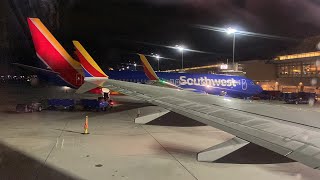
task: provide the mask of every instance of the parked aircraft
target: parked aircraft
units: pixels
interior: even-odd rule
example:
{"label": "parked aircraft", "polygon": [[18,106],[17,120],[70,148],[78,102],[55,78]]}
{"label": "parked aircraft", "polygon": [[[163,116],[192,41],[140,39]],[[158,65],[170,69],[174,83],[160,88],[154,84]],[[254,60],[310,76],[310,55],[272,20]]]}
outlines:
{"label": "parked aircraft", "polygon": [[[218,95],[226,95],[234,97],[248,97],[260,93],[262,90],[260,86],[254,84],[252,80],[239,76],[218,75],[208,74],[175,73],[154,72],[154,71],[148,62],[145,56],[140,54],[140,57],[144,67],[145,72],[135,71],[108,71],[107,73],[110,79],[122,80],[124,81],[145,83],[150,80],[160,80],[167,82],[185,89],[200,93],[206,93]],[[77,89],[83,84],[83,72],[80,63],[71,56],[62,46],[38,18],[28,18],[28,22],[34,45],[36,53],[45,68],[34,67],[18,64],[21,67],[35,71],[38,73],[40,78],[58,85],[71,87]],[[90,62],[94,64],[88,64],[90,68],[85,72],[97,77],[108,77],[103,71],[94,61],[90,55],[78,41],[73,41],[78,59],[83,62]],[[93,93],[102,93],[101,87],[89,90]]]}

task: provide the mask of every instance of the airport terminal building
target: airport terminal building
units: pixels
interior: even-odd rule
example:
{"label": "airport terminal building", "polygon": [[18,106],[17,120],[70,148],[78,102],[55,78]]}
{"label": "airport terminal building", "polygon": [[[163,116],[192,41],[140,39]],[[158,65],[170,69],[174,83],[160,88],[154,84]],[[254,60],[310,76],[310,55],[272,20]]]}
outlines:
{"label": "airport terminal building", "polygon": [[[320,36],[316,36],[304,40],[295,48],[287,52],[287,54],[283,53],[283,54],[276,57],[274,59],[265,61],[264,69],[260,68],[259,67],[260,71],[265,71],[267,68],[266,77],[264,79],[260,79],[254,76],[250,77],[254,79],[260,83],[263,88],[267,90],[279,90],[283,92],[315,92],[320,95],[320,91],[318,89],[320,85],[319,76],[320,78],[320,53],[319,49],[320,45]],[[273,74],[275,78],[272,77]]]}

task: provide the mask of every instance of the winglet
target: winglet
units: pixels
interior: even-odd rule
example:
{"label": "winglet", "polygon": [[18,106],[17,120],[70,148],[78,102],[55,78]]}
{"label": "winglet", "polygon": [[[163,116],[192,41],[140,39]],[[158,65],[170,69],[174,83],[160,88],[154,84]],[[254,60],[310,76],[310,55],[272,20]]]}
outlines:
{"label": "winglet", "polygon": [[159,78],[154,71],[150,64],[146,58],[143,54],[137,54],[139,55],[141,60],[143,64],[144,71],[147,77],[151,80],[159,80]]}
{"label": "winglet", "polygon": [[51,68],[56,69],[60,69],[62,64],[69,63],[74,69],[78,68],[80,64],[72,58],[62,46],[50,32],[41,21],[40,19],[36,18],[27,18],[28,23],[37,55],[43,60],[45,64],[48,64]]}
{"label": "winglet", "polygon": [[59,73],[61,78],[72,87],[77,87],[77,81],[73,74],[82,74],[80,63],[72,58],[62,46],[50,32],[41,21],[40,19],[36,18],[27,18],[28,25],[30,30],[36,54],[43,63],[51,70]]}
{"label": "winglet", "polygon": [[90,55],[78,41],[73,41],[73,43],[75,47],[75,52],[80,61],[82,67],[84,71],[85,77],[108,77],[98,65]]}

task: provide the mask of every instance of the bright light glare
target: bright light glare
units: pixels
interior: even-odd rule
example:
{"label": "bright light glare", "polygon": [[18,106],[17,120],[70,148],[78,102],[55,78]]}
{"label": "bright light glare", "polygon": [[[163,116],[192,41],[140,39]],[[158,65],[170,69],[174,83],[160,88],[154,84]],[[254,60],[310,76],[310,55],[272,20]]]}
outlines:
{"label": "bright light glare", "polygon": [[137,65],[135,62],[134,66],[136,67]]}
{"label": "bright light glare", "polygon": [[226,64],[221,64],[220,67],[221,70],[227,70],[228,69],[228,65]]}
{"label": "bright light glare", "polygon": [[161,56],[157,54],[151,53],[151,57],[153,57],[157,59],[158,60],[163,57],[161,57]]}
{"label": "bright light glare", "polygon": [[185,47],[182,45],[177,45],[175,46],[177,50],[178,49],[181,53],[182,52],[185,50]]}
{"label": "bright light glare", "polygon": [[237,32],[237,30],[233,28],[229,27],[226,29],[226,33],[229,34],[233,34]]}
{"label": "bright light glare", "polygon": [[226,101],[231,102],[231,99],[225,98],[223,99]]}
{"label": "bright light glare", "polygon": [[63,86],[62,88],[63,90],[67,90],[71,89],[71,88],[67,86]]}
{"label": "bright light glare", "polygon": [[156,58],[158,60],[163,57],[161,57],[161,56],[157,54],[151,53],[152,57]]}

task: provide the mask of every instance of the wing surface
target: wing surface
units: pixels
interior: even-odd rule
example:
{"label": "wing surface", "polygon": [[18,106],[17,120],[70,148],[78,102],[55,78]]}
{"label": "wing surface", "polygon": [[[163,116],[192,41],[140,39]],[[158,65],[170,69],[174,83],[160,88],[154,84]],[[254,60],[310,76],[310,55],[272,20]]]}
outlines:
{"label": "wing surface", "polygon": [[320,129],[319,112],[298,110],[297,108],[286,108],[286,107],[246,101],[238,99],[227,99],[223,97],[196,93],[179,89],[175,89],[120,81],[100,78],[86,78],[87,83],[95,84],[97,86],[104,87],[148,102],[152,104],[160,106],[169,110],[201,122],[227,132],[245,140],[261,146],[316,169],[320,168]]}

